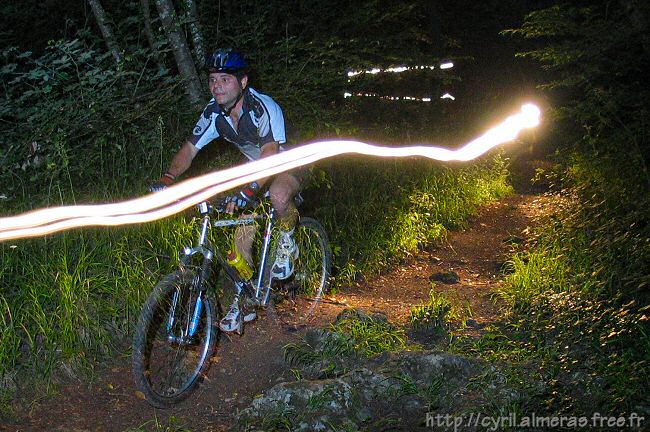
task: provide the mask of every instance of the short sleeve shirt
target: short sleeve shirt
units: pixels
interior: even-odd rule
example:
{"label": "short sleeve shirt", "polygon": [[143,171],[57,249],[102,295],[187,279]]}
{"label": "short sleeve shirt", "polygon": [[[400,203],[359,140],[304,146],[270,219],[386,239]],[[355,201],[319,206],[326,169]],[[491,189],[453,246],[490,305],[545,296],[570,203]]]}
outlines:
{"label": "short sleeve shirt", "polygon": [[236,130],[230,117],[226,115],[214,98],[208,103],[196,124],[189,141],[200,150],[214,139],[221,137],[232,143],[250,160],[258,160],[261,156],[261,146],[271,142],[279,142],[281,151],[287,149],[286,142],[285,119],[283,111],[277,103],[269,96],[258,92],[252,88],[248,88],[244,91],[242,112]]}

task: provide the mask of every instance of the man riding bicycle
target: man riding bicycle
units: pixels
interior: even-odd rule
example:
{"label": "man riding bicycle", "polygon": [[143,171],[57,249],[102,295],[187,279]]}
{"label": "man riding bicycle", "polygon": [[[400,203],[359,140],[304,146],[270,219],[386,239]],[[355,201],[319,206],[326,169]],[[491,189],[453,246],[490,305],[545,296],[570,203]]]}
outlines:
{"label": "man riding bicycle", "polygon": [[[232,49],[219,49],[207,57],[205,66],[209,74],[209,89],[213,97],[206,106],[191,135],[173,158],[169,168],[160,179],[151,186],[151,192],[159,191],[173,184],[177,177],[186,171],[199,151],[213,140],[221,137],[232,143],[251,161],[276,154],[287,149],[284,114],[279,105],[270,97],[248,86],[248,63],[241,53]],[[299,218],[293,199],[300,190],[306,178],[306,169],[299,169],[255,181],[243,187],[226,199],[226,211],[230,213],[244,209],[253,203],[261,189],[268,185],[272,204],[276,211],[281,232],[278,242],[278,251],[270,274],[277,279],[287,279],[293,272],[293,261],[298,257],[298,249],[292,234]],[[220,327],[224,332],[240,331],[240,310],[237,296],[226,315],[220,322]],[[252,232],[241,231],[235,235],[241,254],[252,268]],[[254,311],[246,315],[245,321],[254,320],[256,316]]]}

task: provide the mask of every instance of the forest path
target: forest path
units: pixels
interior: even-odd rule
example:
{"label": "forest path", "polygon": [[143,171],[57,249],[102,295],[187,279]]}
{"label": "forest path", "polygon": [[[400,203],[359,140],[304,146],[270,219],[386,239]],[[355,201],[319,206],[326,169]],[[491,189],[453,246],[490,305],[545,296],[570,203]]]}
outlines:
{"label": "forest path", "polygon": [[[290,368],[284,363],[282,347],[300,336],[302,332],[290,332],[269,313],[249,325],[245,337],[222,337],[206,379],[189,399],[170,410],[156,410],[138,397],[131,377],[130,358],[126,356],[116,358],[112,366],[97,371],[92,382],[71,380],[61,385],[56,395],[24,406],[13,424],[0,426],[0,430],[17,431],[131,431],[147,430],[172,431],[224,431],[233,423],[238,411],[247,407],[255,396],[279,382],[294,380]],[[320,310],[317,325],[326,326],[346,307],[358,307],[368,311],[385,313],[392,322],[406,326],[412,306],[427,302],[435,275],[458,275],[457,281],[436,282],[435,289],[464,304],[468,304],[472,314],[464,331],[471,335],[479,336],[485,327],[500,318],[499,305],[494,303],[493,295],[502,281],[501,267],[513,251],[513,245],[522,245],[528,230],[542,212],[544,197],[532,194],[517,194],[482,207],[479,214],[468,220],[466,229],[450,233],[446,243],[416,255],[403,264],[380,276],[353,287],[346,287],[334,296],[330,296]]]}

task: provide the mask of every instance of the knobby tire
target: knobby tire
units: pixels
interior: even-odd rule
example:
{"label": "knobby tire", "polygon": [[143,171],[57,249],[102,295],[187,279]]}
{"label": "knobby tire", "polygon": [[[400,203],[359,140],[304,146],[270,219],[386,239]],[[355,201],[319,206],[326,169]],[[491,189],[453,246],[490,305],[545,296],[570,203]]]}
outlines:
{"label": "knobby tire", "polygon": [[[324,295],[328,292],[331,274],[332,256],[329,241],[325,230],[317,220],[307,217],[301,217],[299,222],[294,231],[294,236],[300,253],[294,264],[294,274],[288,279],[274,284],[275,300],[274,298],[275,308],[281,320],[289,326],[296,327],[307,325],[314,317],[317,309]],[[269,263],[272,267],[273,260]]]}
{"label": "knobby tire", "polygon": [[215,303],[206,291],[202,298],[203,307],[197,332],[190,342],[179,343],[168,340],[168,318],[174,294],[177,290],[180,295],[177,305],[174,325],[171,333],[178,335],[182,328],[186,328],[187,317],[193,313],[196,295],[196,285],[202,283],[194,270],[184,270],[168,275],[159,282],[150,295],[142,311],[136,330],[133,345],[133,372],[136,385],[150,404],[160,408],[170,407],[188,397],[203,377],[210,363],[210,359],[215,348],[217,337],[216,323],[217,321]]}

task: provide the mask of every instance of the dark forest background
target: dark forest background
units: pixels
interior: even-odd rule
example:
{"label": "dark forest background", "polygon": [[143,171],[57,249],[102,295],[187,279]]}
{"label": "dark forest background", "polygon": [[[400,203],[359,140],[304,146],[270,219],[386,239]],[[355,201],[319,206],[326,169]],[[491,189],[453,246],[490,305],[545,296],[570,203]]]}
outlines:
{"label": "dark forest background", "polygon": [[[390,163],[338,159],[317,165],[310,191],[317,197],[307,209],[325,222],[335,245],[338,284],[347,283],[398,262],[456,227],[483,202],[508,194],[519,173],[512,168],[538,160],[535,183],[553,195],[552,218],[534,235],[533,246],[512,256],[507,285],[500,294],[508,306],[503,325],[464,352],[511,365],[528,399],[519,409],[541,413],[638,412],[650,417],[648,382],[650,265],[648,103],[649,5],[641,0],[527,1],[283,1],[103,1],[24,0],[0,5],[0,215],[8,216],[44,206],[109,201],[142,195],[163,170],[195,122],[201,105],[209,99],[201,66],[202,53],[233,45],[247,54],[252,65],[252,86],[272,95],[286,109],[295,142],[338,136],[398,145],[426,142],[453,146],[468,140],[531,98],[544,109],[543,128],[503,154],[491,154],[472,164],[460,166],[414,161]],[[0,369],[2,401],[11,400],[20,389],[20,376],[54,376],[63,364],[82,369],[99,363],[129,340],[133,318],[154,281],[174,264],[174,252],[192,234],[188,214],[170,220],[108,232],[92,229],[0,244]],[[362,76],[348,81],[347,71],[404,65],[435,65],[453,59],[454,69]],[[188,176],[239,162],[237,153],[215,144],[197,162]],[[345,92],[369,91],[402,96],[434,96],[433,103],[398,103],[370,98],[343,98]],[[537,370],[545,386],[533,389],[523,377],[530,368]],[[454,102],[437,98],[447,90],[457,98]]]}

